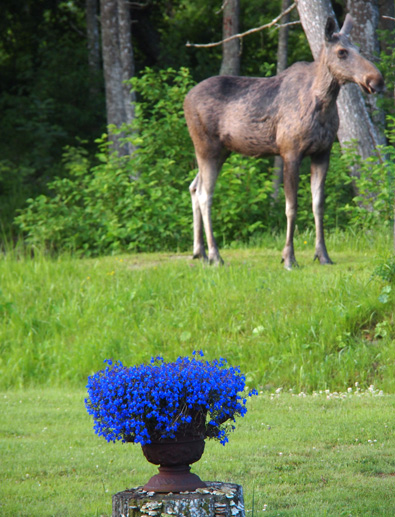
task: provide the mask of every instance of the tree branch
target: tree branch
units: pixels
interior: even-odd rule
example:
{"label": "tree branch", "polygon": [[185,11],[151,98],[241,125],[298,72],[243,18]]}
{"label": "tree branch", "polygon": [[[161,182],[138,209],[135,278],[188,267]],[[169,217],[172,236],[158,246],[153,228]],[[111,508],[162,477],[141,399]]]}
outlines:
{"label": "tree branch", "polygon": [[289,22],[284,24],[276,24],[274,28],[274,30],[275,30],[286,27],[292,26],[299,25],[301,24],[300,20],[296,20],[298,21]]}
{"label": "tree branch", "polygon": [[216,15],[220,14],[225,8],[227,4],[230,1],[228,0],[224,0],[224,1],[221,7],[218,11],[215,12]]}
{"label": "tree branch", "polygon": [[186,45],[187,47],[206,48],[217,46],[237,38],[241,39],[245,36],[271,27],[277,24],[278,21],[296,7],[296,2],[278,16],[268,24],[263,25],[259,27],[251,29],[243,33],[237,34],[222,40],[218,42],[206,44],[194,44],[187,42]]}
{"label": "tree branch", "polygon": [[393,17],[383,15],[382,18],[390,20],[395,21],[395,18]]}

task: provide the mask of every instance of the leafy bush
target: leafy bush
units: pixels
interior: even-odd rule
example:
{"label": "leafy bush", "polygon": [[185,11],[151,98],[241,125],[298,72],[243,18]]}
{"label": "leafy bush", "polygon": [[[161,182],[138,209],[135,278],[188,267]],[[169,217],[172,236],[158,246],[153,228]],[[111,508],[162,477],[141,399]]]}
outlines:
{"label": "leafy bush", "polygon": [[373,272],[373,277],[377,277],[380,278],[389,284],[393,284],[395,281],[395,256],[392,255],[376,267]]}
{"label": "leafy bush", "polygon": [[[393,199],[395,172],[395,117],[390,116],[387,118],[388,126],[387,136],[390,145],[378,146],[378,154],[362,161],[351,142],[349,148],[343,153],[342,160],[348,169],[357,165],[360,173],[359,178],[354,178],[356,194],[350,203],[345,205],[342,210],[349,218],[349,224],[354,227],[360,227],[371,228],[375,226],[390,226],[393,221]],[[349,182],[353,181],[350,177]]]}
{"label": "leafy bush", "polygon": [[[131,84],[141,99],[136,106],[136,119],[133,127],[123,127],[119,130],[138,147],[132,157],[120,157],[110,152],[105,136],[99,141],[98,164],[93,166],[88,161],[84,148],[66,148],[63,159],[68,172],[68,178],[58,178],[50,184],[52,195],[29,200],[27,208],[16,218],[16,223],[25,234],[28,243],[44,245],[52,249],[77,251],[89,255],[127,250],[144,251],[186,249],[190,247],[192,219],[188,185],[196,174],[193,146],[188,133],[182,109],[183,99],[193,84],[187,69],[154,72],[147,68],[142,76],[131,80]],[[224,167],[216,194],[215,223],[224,241],[245,240],[256,232],[270,227],[271,182],[262,169],[267,168],[268,160],[244,159],[239,156],[232,156]]]}
{"label": "leafy bush", "polygon": [[[137,92],[139,100],[136,106],[136,118],[133,126],[118,128],[126,140],[130,140],[137,148],[132,156],[120,157],[110,151],[106,135],[100,140],[95,164],[90,163],[83,147],[65,149],[63,160],[69,176],[55,179],[50,185],[51,195],[29,200],[27,206],[15,220],[30,244],[41,244],[50,249],[74,251],[88,255],[93,255],[131,250],[136,251],[185,250],[191,248],[192,234],[192,214],[188,186],[197,173],[193,146],[185,123],[182,106],[186,94],[193,84],[188,69],[153,71],[147,68],[141,77],[131,79],[131,86]],[[235,241],[247,242],[263,232],[285,228],[284,195],[281,189],[278,199],[273,199],[272,168],[268,159],[245,158],[239,155],[231,155],[223,167],[214,196],[213,221],[217,240],[227,245]],[[369,227],[390,223],[392,219],[392,190],[395,168],[393,146],[381,148],[381,155],[388,158],[380,161],[376,156],[362,162],[352,146],[344,152],[337,143],[333,150],[330,169],[327,177],[325,223],[326,228]],[[314,225],[311,203],[309,172],[304,164],[300,176],[298,228],[304,230]],[[359,166],[360,178],[350,178],[348,171],[351,164]],[[390,118],[390,138],[395,139],[394,119]]]}
{"label": "leafy bush", "polygon": [[50,184],[52,196],[43,196],[29,200],[27,207],[15,221],[26,235],[28,243],[39,244],[56,249],[79,251],[89,255],[112,252],[129,249],[140,251],[177,248],[189,233],[189,199],[187,173],[193,166],[193,153],[182,114],[182,100],[192,84],[188,73],[185,69],[178,75],[172,70],[155,73],[147,70],[141,78],[132,80],[133,86],[143,99],[137,106],[136,123],[132,128],[120,128],[138,147],[132,157],[120,157],[110,151],[105,134],[98,143],[97,165],[90,165],[83,148],[67,148],[64,155],[64,163],[70,175],[66,178],[58,178]]}

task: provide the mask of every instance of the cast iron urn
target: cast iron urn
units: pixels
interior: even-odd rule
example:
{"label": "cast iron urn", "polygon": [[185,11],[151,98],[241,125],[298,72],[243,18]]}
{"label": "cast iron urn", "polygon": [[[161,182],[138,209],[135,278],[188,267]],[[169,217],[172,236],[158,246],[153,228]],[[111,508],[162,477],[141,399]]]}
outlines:
{"label": "cast iron urn", "polygon": [[186,434],[181,436],[177,436],[173,439],[164,439],[151,442],[142,446],[143,454],[149,462],[159,466],[159,473],[153,476],[143,487],[144,490],[162,493],[194,491],[198,488],[205,488],[206,485],[197,475],[190,472],[190,465],[198,461],[201,457],[204,451],[205,443],[203,434]]}

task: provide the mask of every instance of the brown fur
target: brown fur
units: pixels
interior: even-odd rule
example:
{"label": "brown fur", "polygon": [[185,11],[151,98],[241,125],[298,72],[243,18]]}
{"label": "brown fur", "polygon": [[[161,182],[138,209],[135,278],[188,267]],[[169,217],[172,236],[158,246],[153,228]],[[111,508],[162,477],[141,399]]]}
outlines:
{"label": "brown fur", "polygon": [[286,269],[296,264],[293,245],[293,236],[297,205],[297,193],[300,163],[305,156],[311,156],[311,183],[316,230],[316,246],[315,257],[323,264],[331,263],[325,245],[323,227],[324,184],[329,162],[330,151],[337,132],[339,122],[336,101],[341,85],[347,82],[355,82],[369,93],[382,90],[384,86],[381,74],[373,64],[361,56],[348,37],[352,22],[348,14],[344,25],[340,33],[334,33],[334,21],[329,17],[326,28],[324,44],[318,61],[310,63],[298,62],[277,76],[269,78],[259,78],[224,76],[211,77],[195,86],[187,95],[184,104],[185,117],[195,149],[199,172],[190,187],[194,219],[194,257],[207,258],[204,248],[203,233],[203,222],[206,235],[210,262],[223,263],[212,232],[211,215],[212,198],[216,180],[223,163],[232,151],[250,156],[281,155],[284,162],[284,187],[286,199],[287,237],[282,256]]}

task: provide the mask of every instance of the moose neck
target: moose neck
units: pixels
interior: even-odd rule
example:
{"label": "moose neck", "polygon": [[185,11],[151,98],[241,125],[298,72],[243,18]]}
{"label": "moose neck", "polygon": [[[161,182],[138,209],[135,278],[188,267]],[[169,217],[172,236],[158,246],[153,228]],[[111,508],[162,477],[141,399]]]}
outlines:
{"label": "moose neck", "polygon": [[322,49],[319,58],[315,63],[315,77],[313,81],[312,88],[313,93],[320,102],[324,110],[326,109],[330,109],[335,105],[340,89],[340,83],[332,74],[326,62],[324,49]]}

